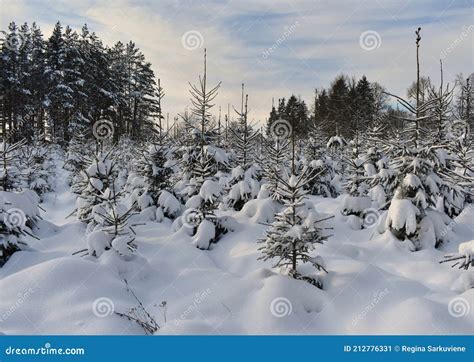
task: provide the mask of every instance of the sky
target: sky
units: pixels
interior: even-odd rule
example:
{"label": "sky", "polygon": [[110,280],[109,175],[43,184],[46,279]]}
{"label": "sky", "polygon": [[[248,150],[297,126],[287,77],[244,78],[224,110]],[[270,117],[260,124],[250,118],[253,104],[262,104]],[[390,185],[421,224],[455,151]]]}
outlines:
{"label": "sky", "polygon": [[223,113],[227,112],[227,104],[240,110],[241,86],[243,82],[249,97],[249,118],[257,122],[266,120],[273,100],[293,94],[302,97],[311,107],[315,88],[327,87],[338,74],[344,73],[359,78],[365,74],[369,81],[377,81],[392,93],[405,96],[407,88],[416,77],[415,29],[421,26],[421,73],[439,84],[439,59],[443,60],[445,82],[453,82],[457,73],[470,74],[473,70],[473,40],[474,28],[473,5],[471,0],[444,0],[440,1],[408,0],[335,1],[319,0],[272,1],[268,0],[180,1],[126,0],[104,1],[79,0],[53,1],[0,0],[0,30],[6,29],[9,22],[38,22],[45,36],[49,36],[56,21],[79,30],[85,22],[109,46],[118,41],[134,41],[150,62],[166,93],[163,103],[164,112],[169,112],[171,119],[190,105],[188,82],[197,83],[202,70],[203,50],[207,49],[209,85],[223,82],[212,112],[217,115],[221,105]]}

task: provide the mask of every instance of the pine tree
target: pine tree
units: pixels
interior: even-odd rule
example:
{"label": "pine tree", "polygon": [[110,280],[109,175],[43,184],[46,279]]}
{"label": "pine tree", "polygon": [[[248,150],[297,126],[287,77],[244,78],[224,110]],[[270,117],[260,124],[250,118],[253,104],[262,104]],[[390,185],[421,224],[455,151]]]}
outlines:
{"label": "pine tree", "polygon": [[186,120],[193,133],[191,153],[187,153],[186,161],[190,167],[190,178],[185,190],[188,196],[193,195],[187,200],[186,205],[187,210],[183,214],[181,222],[186,225],[191,227],[195,244],[198,248],[206,250],[210,248],[211,244],[217,242],[222,234],[227,231],[226,227],[221,223],[221,219],[217,217],[214,212],[221,200],[223,188],[216,182],[215,174],[217,170],[216,165],[216,158],[219,150],[208,142],[215,139],[212,125],[210,109],[214,106],[213,102],[218,94],[220,83],[209,90],[207,84],[207,53],[204,49],[204,72],[202,77],[200,76],[198,86],[190,84],[191,90],[192,113],[197,119],[199,129],[194,127],[189,119]]}
{"label": "pine tree", "polygon": [[232,176],[228,185],[228,195],[225,200],[228,207],[232,207],[236,210],[240,210],[247,201],[256,197],[260,186],[258,181],[260,169],[253,165],[255,158],[255,147],[259,132],[254,130],[248,123],[248,95],[246,95],[244,100],[244,84],[242,84],[242,100],[240,112],[234,109],[239,117],[239,124],[237,128],[232,130],[234,151],[236,152],[236,158],[237,166],[232,171]]}
{"label": "pine tree", "polygon": [[366,175],[366,160],[361,151],[361,146],[362,144],[360,131],[355,131],[355,138],[351,141],[350,145],[352,149],[351,156],[344,159],[346,165],[347,179],[344,185],[347,193],[342,206],[341,213],[346,216],[350,216],[349,220],[353,228],[356,229],[363,227],[363,221],[365,216],[365,212],[371,207],[371,201],[368,195],[369,186],[368,183],[368,178]]}
{"label": "pine tree", "polygon": [[21,149],[26,143],[26,139],[15,143],[10,144],[5,141],[0,143],[0,160],[1,164],[0,175],[0,190],[5,191],[10,191],[15,190],[20,188],[20,179],[19,174],[20,174],[18,162],[18,156]]}
{"label": "pine tree", "polygon": [[234,109],[239,118],[239,127],[232,130],[233,136],[233,146],[236,152],[237,160],[237,164],[245,170],[253,163],[254,159],[253,151],[254,149],[256,139],[258,135],[258,131],[254,131],[248,120],[248,95],[245,95],[245,102],[244,99],[244,84],[242,84],[242,102],[240,111]]}
{"label": "pine tree", "polygon": [[74,132],[69,142],[65,158],[64,168],[69,171],[69,184],[71,185],[77,181],[77,177],[80,177],[80,173],[86,166],[89,162],[92,156],[89,152],[90,148],[85,134],[77,132]]}
{"label": "pine tree", "polygon": [[[309,262],[319,270],[325,270],[321,258],[309,256],[316,243],[322,243],[325,238],[316,224],[319,220],[315,211],[309,210],[304,201],[311,178],[319,176],[311,174],[312,170],[307,167],[300,168],[296,162],[295,145],[296,137],[291,132],[292,130],[290,126],[288,136],[292,151],[288,162],[292,166],[287,168],[280,164],[279,169],[274,168],[274,177],[278,182],[278,189],[274,192],[279,195],[275,197],[283,204],[283,210],[275,214],[275,220],[266,232],[265,238],[261,240],[264,244],[260,249],[263,253],[262,260],[277,258],[276,267],[287,267],[291,276],[296,279],[305,280],[317,286],[322,287],[321,281],[311,276],[302,276],[297,269],[298,264]],[[273,128],[275,136],[281,134]]]}
{"label": "pine tree", "polygon": [[272,198],[276,201],[280,201],[281,194],[280,190],[281,186],[280,180],[282,176],[283,171],[288,165],[289,141],[285,139],[277,139],[275,140],[268,140],[265,145],[265,154],[266,156],[262,165],[264,172],[264,180],[268,185],[268,189]]}
{"label": "pine tree", "polygon": [[135,232],[130,222],[130,217],[134,215],[133,207],[126,207],[124,203],[119,201],[120,193],[116,192],[115,188],[107,189],[100,196],[102,202],[94,206],[92,210],[93,226],[89,228],[89,233],[87,237],[88,248],[74,253],[75,254],[89,255],[99,257],[107,250],[113,250],[123,257],[132,257],[137,248],[134,243],[135,237]]}
{"label": "pine tree", "polygon": [[82,179],[74,186],[76,190],[80,191],[76,204],[75,212],[78,219],[89,224],[89,230],[93,229],[96,224],[93,210],[96,206],[109,199],[110,191],[116,198],[118,194],[118,187],[116,183],[118,174],[118,170],[115,161],[111,159],[114,148],[106,152],[97,152],[86,169],[81,172]]}
{"label": "pine tree", "polygon": [[48,129],[48,134],[55,140],[63,139],[65,134],[65,128],[63,122],[67,118],[66,111],[73,96],[72,91],[64,82],[64,72],[65,52],[66,50],[64,42],[62,26],[58,21],[53,30],[53,32],[47,43],[46,56],[45,78],[47,84],[46,88],[45,101],[48,117],[47,121]]}
{"label": "pine tree", "polygon": [[421,37],[420,35],[421,27],[416,32],[417,66],[417,81],[416,104],[412,105],[407,101],[399,97],[395,96],[400,104],[404,106],[413,116],[402,120],[408,124],[402,132],[403,142],[398,147],[398,154],[393,160],[391,165],[398,173],[395,181],[396,189],[394,196],[391,201],[385,223],[386,227],[400,240],[410,240],[412,244],[412,249],[417,250],[429,245],[438,246],[444,241],[445,236],[437,232],[439,224],[449,223],[449,218],[443,217],[444,213],[440,214],[436,212],[436,206],[439,198],[449,187],[449,181],[443,178],[436,165],[439,161],[438,155],[433,150],[432,145],[425,141],[429,133],[424,125],[432,117],[434,108],[437,102],[443,102],[436,98],[433,98],[423,102],[421,97],[420,86],[419,49]]}
{"label": "pine tree", "polygon": [[12,255],[17,251],[27,248],[27,237],[37,238],[33,233],[34,226],[39,217],[39,212],[38,207],[39,199],[34,192],[28,190],[20,193],[4,191],[0,191],[0,267],[4,265]]}
{"label": "pine tree", "polygon": [[369,126],[373,122],[375,115],[375,101],[371,84],[364,75],[357,83],[356,88],[356,99],[355,101],[359,119],[358,122],[358,128],[362,130]]}
{"label": "pine tree", "polygon": [[29,189],[35,191],[41,199],[43,194],[52,190],[53,180],[53,166],[49,148],[45,141],[43,136],[35,135],[28,146],[21,149],[20,158],[22,186],[23,189]]}

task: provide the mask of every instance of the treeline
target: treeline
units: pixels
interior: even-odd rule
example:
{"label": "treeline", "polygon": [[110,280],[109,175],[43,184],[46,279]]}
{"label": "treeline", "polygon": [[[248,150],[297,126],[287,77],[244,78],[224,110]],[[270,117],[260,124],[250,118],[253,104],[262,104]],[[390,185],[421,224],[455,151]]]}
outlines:
{"label": "treeline", "polygon": [[105,45],[85,24],[79,33],[68,26],[64,27],[58,22],[55,26],[51,36],[46,39],[38,26],[34,23],[30,26],[26,23],[20,26],[12,22],[4,40],[0,55],[0,131],[4,136],[7,132],[12,140],[31,138],[35,132],[48,135],[57,142],[67,142],[75,132],[92,133],[93,124],[102,117],[113,123],[116,139],[125,134],[138,139],[153,129],[153,120],[160,116],[160,100],[163,95],[162,90],[157,84],[151,65],[132,41],[126,44],[118,42],[111,48]]}
{"label": "treeline", "polygon": [[[393,107],[393,98],[390,104],[390,97],[385,88],[376,82],[369,82],[365,75],[358,80],[343,74],[337,76],[328,88],[315,89],[314,98],[310,110],[303,99],[292,94],[288,100],[284,98],[278,99],[277,105],[273,104],[267,123],[267,134],[276,120],[283,119],[288,121],[300,137],[305,138],[315,126],[321,131],[326,139],[336,135],[349,139],[353,138],[357,132],[362,132],[371,127],[376,122],[381,122],[389,127],[393,131],[402,129],[407,125],[401,120],[408,115],[403,108]],[[450,113],[453,118],[469,120],[472,129],[474,114],[471,106],[473,74],[466,78],[460,73],[453,82],[457,91],[455,100],[451,105]],[[436,98],[439,91],[428,77],[422,77],[419,86],[420,101],[425,102]],[[416,81],[407,90],[407,100],[416,102]],[[428,126],[436,127],[436,122],[428,123]]]}
{"label": "treeline", "polygon": [[[105,45],[95,33],[90,31],[85,24],[79,33],[68,26],[64,28],[58,21],[50,37],[46,39],[37,24],[17,26],[13,21],[5,34],[0,52],[0,137],[15,141],[25,138],[31,139],[34,134],[44,134],[57,143],[67,144],[74,134],[78,132],[93,138],[93,126],[100,119],[108,120],[113,128],[114,142],[125,134],[136,140],[146,139],[161,127],[163,117],[161,103],[164,93],[159,81],[142,53],[132,41],[126,44],[118,42],[112,47]],[[405,125],[402,119],[407,117],[406,112],[393,107],[383,86],[375,82],[369,82],[365,76],[357,80],[346,75],[338,75],[327,89],[323,88],[316,89],[310,105],[295,95],[280,99],[273,105],[267,121],[267,135],[276,119],[288,120],[298,138],[305,139],[315,125],[326,140],[335,135],[350,139],[358,132],[364,131],[376,121],[389,125],[391,129],[402,129]],[[456,80],[456,101],[452,103],[451,115],[459,119],[468,119],[472,128],[473,113],[470,101],[472,94],[472,73],[468,79],[459,74]],[[429,78],[421,77],[419,84],[419,96],[423,102],[436,98],[438,91]],[[232,119],[227,119],[224,124],[225,132],[221,130],[220,122],[211,117],[220,133],[230,134],[226,127],[232,128]],[[407,100],[415,102],[416,81],[407,89]],[[186,122],[181,122],[174,131],[176,137],[180,129]]]}

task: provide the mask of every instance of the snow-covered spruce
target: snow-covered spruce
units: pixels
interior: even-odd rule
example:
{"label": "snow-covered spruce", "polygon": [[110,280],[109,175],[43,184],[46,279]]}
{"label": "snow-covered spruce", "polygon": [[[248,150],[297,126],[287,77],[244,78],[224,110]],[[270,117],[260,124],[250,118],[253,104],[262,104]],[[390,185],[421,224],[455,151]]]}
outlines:
{"label": "snow-covered spruce", "polygon": [[[345,169],[348,174],[347,179],[344,185],[347,195],[345,195],[344,201],[341,210],[341,214],[348,217],[348,221],[352,228],[359,229],[363,227],[366,210],[371,209],[371,199],[368,194],[369,186],[368,182],[370,177],[367,174],[366,160],[360,153],[361,144],[357,136],[350,144],[352,147],[352,157],[345,159],[346,166]],[[369,168],[369,172],[373,170]]]}
{"label": "snow-covered spruce", "polygon": [[147,146],[140,157],[137,163],[133,168],[135,171],[129,174],[126,184],[126,189],[130,194],[128,198],[130,205],[135,205],[136,210],[149,214],[152,220],[161,221],[162,216],[174,219],[181,213],[182,205],[176,197],[173,192],[172,184],[176,163],[171,157],[171,149],[166,145],[153,142]]}
{"label": "snow-covered spruce", "polygon": [[266,142],[265,149],[265,160],[262,165],[264,172],[263,171],[264,183],[268,184],[268,189],[273,199],[279,201],[280,195],[281,195],[280,190],[281,187],[280,180],[283,171],[288,165],[289,140],[283,139],[279,139],[273,140],[271,139]]}
{"label": "snow-covered spruce", "polygon": [[194,243],[197,248],[205,250],[209,249],[212,243],[217,242],[221,236],[231,228],[232,221],[227,217],[217,217],[215,212],[222,199],[222,194],[223,190],[221,186],[218,182],[210,180],[206,180],[201,187],[198,195],[193,196],[187,201],[185,210],[179,221],[183,226],[189,230],[193,236]]}
{"label": "snow-covered spruce", "polygon": [[43,138],[38,136],[33,138],[30,145],[27,147],[22,147],[19,158],[20,158],[19,164],[21,165],[21,175],[22,183],[21,188],[33,190],[39,195],[41,200],[43,194],[52,190],[54,182],[53,178],[54,174],[54,167],[52,157],[52,150],[50,146],[46,144]]}
{"label": "snow-covered spruce", "polygon": [[78,219],[91,224],[90,227],[94,227],[94,222],[93,208],[108,199],[108,193],[110,189],[113,194],[117,194],[120,187],[116,184],[119,171],[115,162],[112,158],[113,148],[107,152],[98,152],[85,170],[81,172],[81,179],[77,184],[73,185],[74,189],[80,190],[80,194],[77,199],[75,212]]}
{"label": "snow-covered spruce", "polygon": [[224,199],[225,205],[238,211],[242,209],[242,208],[248,201],[256,198],[260,189],[260,182],[259,182],[261,171],[258,165],[252,165],[246,171],[240,166],[238,166],[232,170],[232,174],[228,184],[228,190],[227,195]]}
{"label": "snow-covered spruce", "polygon": [[[450,190],[457,189],[453,178],[448,176],[443,142],[433,139],[433,132],[429,132],[429,125],[433,122],[444,132],[446,117],[446,113],[452,98],[450,90],[443,91],[442,86],[438,94],[432,93],[432,97],[425,100],[420,94],[419,62],[417,62],[417,75],[415,97],[415,104],[400,97],[393,95],[405,109],[406,113],[402,118],[406,126],[401,133],[401,137],[394,146],[392,151],[396,156],[392,159],[391,167],[395,169],[397,175],[394,184],[396,190],[392,199],[385,222],[385,227],[393,233],[399,240],[409,240],[412,244],[412,249],[417,250],[430,247],[437,247],[448,240],[447,233],[439,232],[444,229],[439,224],[447,226],[451,221],[445,210],[451,209],[446,207],[446,201],[450,202]],[[421,37],[420,28],[416,31],[417,59]]]}
{"label": "snow-covered spruce", "polygon": [[333,183],[334,178],[336,175],[333,165],[333,161],[327,156],[322,155],[320,159],[313,160],[309,163],[309,167],[313,169],[313,174],[320,174],[317,178],[312,179],[312,180],[308,185],[309,190],[312,195],[320,195],[326,197],[336,197],[339,191],[336,188]]}
{"label": "snow-covered spruce", "polygon": [[109,197],[101,203],[93,208],[94,224],[95,225],[87,236],[87,250],[80,251],[92,256],[99,257],[107,250],[111,249],[115,251],[120,255],[126,257],[131,257],[136,249],[136,245],[134,244],[135,234],[129,219],[133,214],[133,209],[126,206],[123,202],[119,202],[111,190],[107,190],[103,195]]}
{"label": "snow-covered spruce", "polygon": [[242,102],[240,111],[234,109],[238,116],[238,123],[235,127],[231,128],[231,138],[232,146],[235,151],[235,161],[237,165],[232,171],[230,180],[227,184],[228,194],[224,201],[225,205],[236,210],[240,210],[246,202],[256,197],[260,188],[261,170],[259,166],[254,163],[256,159],[256,143],[259,138],[259,132],[254,130],[248,121],[248,95],[245,95],[245,102],[244,99],[244,84],[242,84]]}
{"label": "snow-covered spruce", "polygon": [[0,191],[0,267],[6,263],[12,254],[27,247],[27,236],[35,238],[33,231],[36,222],[40,216],[38,206],[39,202],[39,198],[35,192],[30,190],[26,190],[18,193],[14,192]]}
{"label": "snow-covered spruce", "polygon": [[64,163],[64,168],[69,171],[68,177],[70,186],[80,181],[81,173],[90,162],[91,158],[93,157],[93,153],[91,152],[92,144],[89,142],[84,134],[77,132],[75,132],[69,142],[66,153]]}
{"label": "snow-covered spruce", "polygon": [[6,191],[17,190],[21,188],[19,164],[19,155],[22,148],[26,143],[26,139],[15,143],[9,143],[3,140],[0,144],[0,163],[1,161],[0,170],[0,190]]}
{"label": "snow-covered spruce", "polygon": [[277,259],[274,267],[284,267],[293,278],[306,280],[318,287],[322,287],[322,281],[315,275],[301,275],[297,268],[300,263],[310,263],[318,270],[327,271],[320,257],[314,257],[310,254],[314,249],[316,244],[321,243],[326,239],[322,232],[322,228],[317,226],[321,219],[314,209],[309,207],[304,201],[308,184],[311,179],[310,169],[306,167],[297,175],[287,173],[279,178],[280,184],[280,197],[278,198],[283,205],[283,210],[275,214],[275,220],[266,232],[264,239],[260,240],[264,245],[258,249],[263,252],[262,260]]}

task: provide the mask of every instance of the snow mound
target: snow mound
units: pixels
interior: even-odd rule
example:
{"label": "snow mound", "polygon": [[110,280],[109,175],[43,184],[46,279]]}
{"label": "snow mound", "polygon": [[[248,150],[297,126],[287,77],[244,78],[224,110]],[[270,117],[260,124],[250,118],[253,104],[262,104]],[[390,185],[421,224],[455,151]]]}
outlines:
{"label": "snow mound", "polygon": [[387,216],[385,223],[386,227],[398,230],[405,228],[407,234],[411,234],[415,233],[417,225],[416,217],[419,215],[419,210],[414,206],[410,200],[404,199],[393,199],[389,208]]}
{"label": "snow mound", "polygon": [[251,200],[247,202],[238,214],[252,219],[253,222],[258,223],[270,223],[274,221],[274,215],[278,210],[279,206],[273,199],[270,198],[260,199]]}

